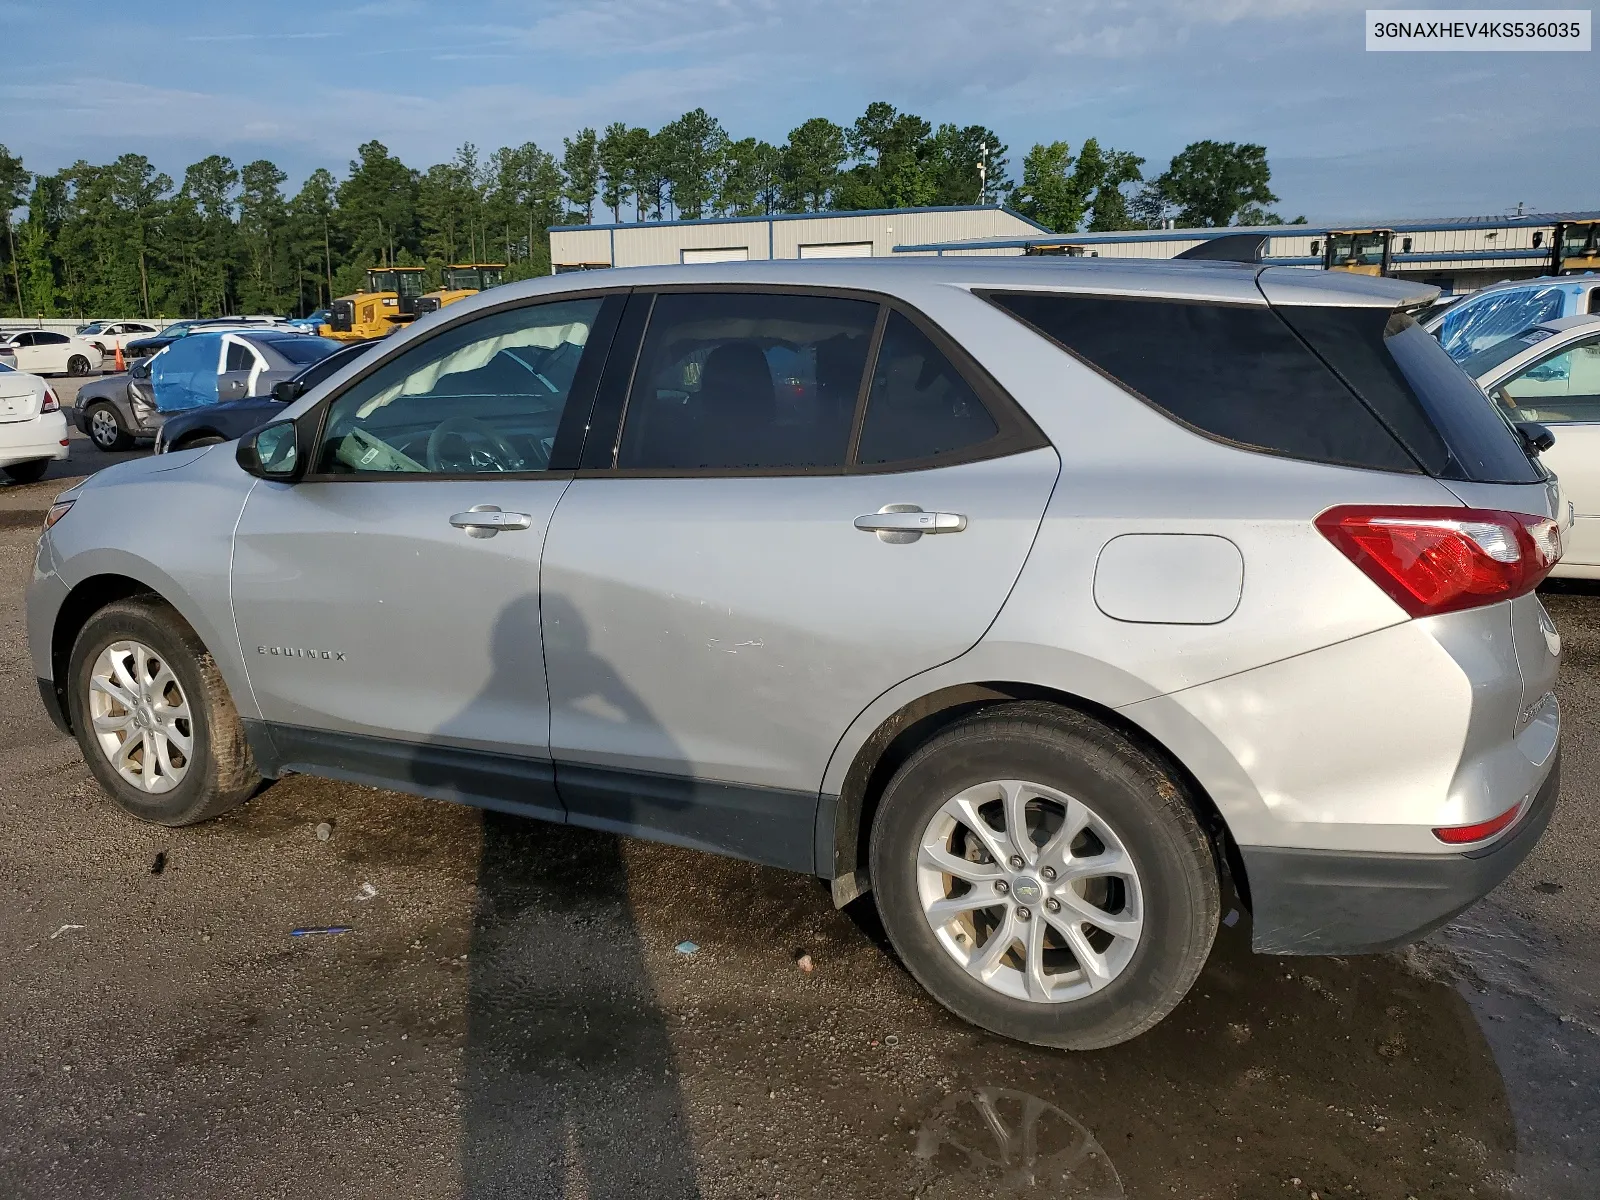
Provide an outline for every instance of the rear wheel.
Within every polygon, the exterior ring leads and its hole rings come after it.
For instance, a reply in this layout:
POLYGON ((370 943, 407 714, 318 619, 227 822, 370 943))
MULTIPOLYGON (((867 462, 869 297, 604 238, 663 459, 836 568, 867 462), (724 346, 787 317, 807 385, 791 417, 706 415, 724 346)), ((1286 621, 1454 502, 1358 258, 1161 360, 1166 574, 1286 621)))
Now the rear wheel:
POLYGON ((82 355, 72 355, 69 359, 67 365, 67 373, 71 376, 80 376, 87 375, 90 369, 89 359, 82 355))
POLYGON ((1158 1023, 1188 992, 1209 954, 1220 912, 1220 882, 1209 842, 1183 792, 1182 784, 1119 733, 1080 713, 1043 703, 1018 703, 984 711, 957 723, 914 753, 889 783, 874 821, 870 854, 873 885, 886 931, 910 971, 933 996, 959 1016, 990 1031, 1031 1043, 1073 1049, 1099 1048, 1128 1040, 1158 1023))
POLYGON ((68 667, 68 696, 73 727, 90 771, 119 806, 138 819, 173 826, 193 824, 219 815, 245 801, 260 784, 238 714, 215 663, 204 645, 175 609, 155 598, 134 598, 104 607, 90 618, 76 640, 68 667))
POLYGON ((37 482, 44 477, 52 460, 48 459, 41 459, 8 465, 2 470, 14 482, 20 484, 29 484, 37 482))
POLYGON ((124 427, 121 418, 114 405, 103 401, 90 407, 87 414, 90 437, 101 450, 110 451, 124 450, 132 447, 133 439, 124 427))

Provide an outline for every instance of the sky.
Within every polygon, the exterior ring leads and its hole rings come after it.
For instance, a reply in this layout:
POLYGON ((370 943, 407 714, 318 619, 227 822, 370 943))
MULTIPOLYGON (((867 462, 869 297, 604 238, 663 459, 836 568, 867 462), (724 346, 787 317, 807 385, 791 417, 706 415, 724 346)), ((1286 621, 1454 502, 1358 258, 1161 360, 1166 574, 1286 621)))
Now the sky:
POLYGON ((1184 144, 1204 138, 1265 144, 1282 215, 1318 222, 1539 211, 1600 209, 1600 60, 1592 53, 1366 53, 1363 4, 1332 0, 1030 0, 692 0, 571 0, 283 0, 222 3, 187 0, 0 0, 7 68, 0 76, 0 140, 37 172, 139 151, 176 179, 188 163, 217 152, 239 163, 267 156, 289 173, 291 189, 318 165, 342 174, 359 143, 376 137, 412 166, 427 167, 469 140, 484 150, 531 140, 559 155, 563 135, 618 120, 654 128, 699 105, 718 117, 730 134, 780 142, 797 123, 817 114, 847 125, 874 99, 938 122, 988 125, 1009 144, 1012 177, 1032 143, 1064 139, 1075 149, 1086 137, 1142 155, 1153 177, 1184 144))

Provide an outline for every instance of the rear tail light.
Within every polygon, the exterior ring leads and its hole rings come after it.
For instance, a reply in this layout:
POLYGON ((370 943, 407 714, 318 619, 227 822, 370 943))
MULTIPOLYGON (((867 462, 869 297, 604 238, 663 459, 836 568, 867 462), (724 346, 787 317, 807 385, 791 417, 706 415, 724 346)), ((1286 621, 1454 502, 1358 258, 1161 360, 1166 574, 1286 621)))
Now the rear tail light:
POLYGON ((55 412, 60 410, 59 400, 51 388, 47 387, 45 391, 43 402, 41 408, 41 413, 46 413, 55 412))
POLYGON ((1510 827, 1520 815, 1523 805, 1519 803, 1496 817, 1472 825, 1434 828, 1432 833, 1442 842, 1453 845, 1465 845, 1486 840, 1495 836, 1510 827))
POLYGON ((1412 617, 1434 615, 1498 602, 1531 592, 1562 556, 1559 525, 1547 518, 1498 510, 1415 506, 1339 506, 1322 513, 1315 522, 1320 531, 1412 617))

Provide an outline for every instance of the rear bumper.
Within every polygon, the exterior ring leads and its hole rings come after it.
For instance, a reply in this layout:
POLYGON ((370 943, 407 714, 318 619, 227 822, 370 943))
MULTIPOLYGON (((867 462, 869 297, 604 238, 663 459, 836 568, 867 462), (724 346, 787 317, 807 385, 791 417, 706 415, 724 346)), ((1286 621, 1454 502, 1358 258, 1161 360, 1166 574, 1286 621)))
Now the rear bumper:
POLYGON ((1442 925, 1490 892, 1529 854, 1549 823, 1559 794, 1560 766, 1558 750, 1556 761, 1516 827, 1492 845, 1462 854, 1385 854, 1269 847, 1241 846, 1253 907, 1253 945, 1256 952, 1278 954, 1343 954, 1383 951, 1413 942, 1442 925))
POLYGON ((60 412, 43 413, 33 420, 0 425, 0 467, 43 459, 58 460, 69 457, 69 447, 61 443, 67 438, 67 426, 64 416, 60 412))

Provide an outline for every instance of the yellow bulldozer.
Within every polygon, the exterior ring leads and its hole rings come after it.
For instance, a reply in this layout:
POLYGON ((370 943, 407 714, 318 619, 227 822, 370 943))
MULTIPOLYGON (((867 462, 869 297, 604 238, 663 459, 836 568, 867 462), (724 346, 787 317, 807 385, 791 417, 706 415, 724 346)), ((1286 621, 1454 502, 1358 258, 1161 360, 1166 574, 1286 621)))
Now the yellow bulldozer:
POLYGON ((1553 267, 1555 275, 1600 271, 1600 221, 1581 222, 1561 222, 1556 227, 1553 248, 1553 267))
POLYGON ((418 297, 416 310, 419 317, 503 283, 505 263, 476 264, 452 264, 446 267, 442 287, 418 297))
POLYGON ((390 266, 368 269, 366 289, 334 300, 330 306, 330 320, 318 330, 322 336, 341 341, 352 342, 382 337, 416 319, 424 282, 425 267, 390 266))

